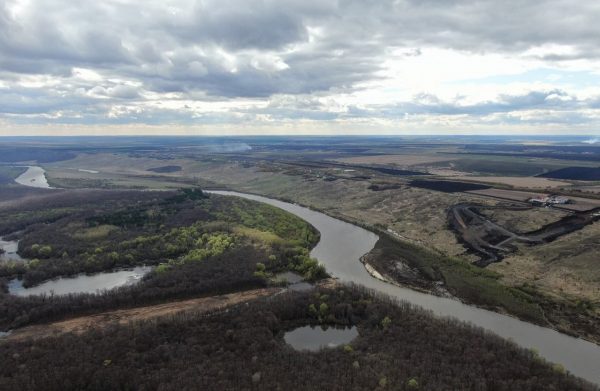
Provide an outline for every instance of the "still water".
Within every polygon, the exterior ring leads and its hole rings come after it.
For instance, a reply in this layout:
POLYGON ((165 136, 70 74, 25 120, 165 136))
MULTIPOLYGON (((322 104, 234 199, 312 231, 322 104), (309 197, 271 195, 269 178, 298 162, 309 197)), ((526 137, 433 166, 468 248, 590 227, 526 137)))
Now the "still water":
POLYGON ((0 254, 0 264, 3 261, 22 261, 23 259, 17 254, 18 246, 18 240, 12 241, 7 241, 0 237, 0 248, 4 250, 4 253, 0 254))
POLYGON ((152 267, 147 266, 143 267, 139 267, 129 270, 121 270, 113 272, 106 272, 89 275, 81 274, 74 277, 60 277, 29 288, 23 288, 22 281, 15 279, 11 280, 8 285, 10 293, 19 296, 44 295, 63 295, 73 293, 96 293, 122 286, 134 284, 140 281, 143 276, 152 270, 152 267))
POLYGON ((300 274, 292 272, 283 272, 275 275, 275 280, 283 280, 288 282, 288 289, 294 291, 304 291, 313 289, 314 285, 304 281, 303 277, 300 274))
POLYGON ((326 328, 309 326, 304 326, 285 333, 284 338, 285 342, 297 350, 317 351, 324 348, 332 348, 349 343, 359 335, 356 327, 344 328, 338 328, 330 327, 326 328))
POLYGON ((45 171, 43 168, 36 166, 28 166, 28 170, 15 179, 15 182, 25 186, 40 188, 51 188, 49 185, 45 175, 45 171))

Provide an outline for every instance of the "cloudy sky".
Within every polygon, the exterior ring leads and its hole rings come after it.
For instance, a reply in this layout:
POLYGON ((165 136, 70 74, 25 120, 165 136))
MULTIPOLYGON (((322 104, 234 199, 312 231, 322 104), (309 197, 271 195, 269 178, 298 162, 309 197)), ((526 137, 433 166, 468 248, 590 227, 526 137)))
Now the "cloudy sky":
POLYGON ((0 135, 63 134, 255 134, 259 133, 388 134, 600 134, 600 3, 596 0, 487 0, 471 1, 449 0, 238 0, 159 1, 107 0, 0 0, 0 135))

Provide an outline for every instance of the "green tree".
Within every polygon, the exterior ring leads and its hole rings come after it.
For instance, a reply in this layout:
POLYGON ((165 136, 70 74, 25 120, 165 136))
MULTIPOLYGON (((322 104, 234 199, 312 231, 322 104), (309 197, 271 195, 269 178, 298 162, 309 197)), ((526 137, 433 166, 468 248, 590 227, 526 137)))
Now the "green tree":
POLYGON ((410 389, 417 389, 419 388, 419 384, 416 378, 412 378, 407 381, 407 388, 410 389))
POLYGON ((52 247, 48 245, 46 245, 39 248, 39 255, 43 257, 49 257, 52 253, 52 247))
POLYGON ((381 322, 381 326, 386 330, 388 329, 392 322, 392 320, 387 316, 383 318, 381 322))
POLYGON ((321 303, 320 308, 319 306, 319 311, 321 316, 325 316, 327 313, 329 309, 328 305, 325 303, 321 303))

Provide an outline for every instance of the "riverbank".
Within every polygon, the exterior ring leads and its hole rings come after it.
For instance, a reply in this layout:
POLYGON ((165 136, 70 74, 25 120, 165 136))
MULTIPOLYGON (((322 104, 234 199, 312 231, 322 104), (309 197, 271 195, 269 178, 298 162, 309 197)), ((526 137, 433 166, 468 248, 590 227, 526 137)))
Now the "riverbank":
MULTIPOLYGON (((338 220, 319 212, 296 205, 265 197, 228 191, 219 191, 218 194, 233 195, 267 203, 279 207, 300 217, 321 231, 321 240, 310 254, 319 260, 331 275, 343 281, 359 284, 384 294, 421 306, 439 316, 457 318, 489 330, 503 337, 514 341, 523 347, 536 350, 543 357, 553 362, 560 363, 575 374, 596 383, 600 383, 600 375, 595 364, 600 361, 600 347, 590 342, 560 333, 554 330, 523 321, 516 318, 469 305, 456 300, 423 293, 393 285, 373 278, 359 260, 365 254, 371 251, 379 239, 377 235, 362 228, 338 220)), ((497 295, 491 286, 487 285, 487 291, 481 292, 475 290, 472 294, 497 295)), ((447 264, 448 271, 461 264, 447 264)), ((466 284, 463 289, 470 291, 475 287, 466 284)), ((471 266, 470 270, 481 273, 481 269, 471 266)), ((459 279, 452 282, 458 284, 463 282, 459 279)), ((493 278, 480 275, 479 278, 493 278)))
MULTIPOLYGON (((508 286, 502 283, 500 274, 470 264, 462 259, 457 259, 419 242, 403 237, 395 232, 322 209, 296 202, 288 198, 276 198, 278 200, 300 206, 359 227, 376 234, 381 238, 388 238, 393 241, 392 257, 380 254, 373 256, 370 251, 363 255, 377 272, 386 278, 388 283, 420 292, 441 297, 453 298, 469 305, 506 315, 597 344, 600 343, 600 330, 594 326, 600 322, 599 315, 592 310, 590 304, 579 300, 560 300, 543 294, 530 285, 515 287, 508 286), (398 271, 398 264, 403 270, 398 271)), ((243 193, 265 198, 269 197, 255 192, 243 193)), ((375 252, 378 245, 384 242, 380 242, 374 245, 375 252)))

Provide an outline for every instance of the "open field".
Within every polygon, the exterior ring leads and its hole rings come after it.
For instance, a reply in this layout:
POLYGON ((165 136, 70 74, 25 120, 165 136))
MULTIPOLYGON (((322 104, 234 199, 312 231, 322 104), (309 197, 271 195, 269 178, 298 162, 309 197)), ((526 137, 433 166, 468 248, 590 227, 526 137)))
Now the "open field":
POLYGON ((401 154, 397 155, 385 155, 363 156, 344 158, 337 159, 338 162, 357 164, 386 164, 395 165, 403 167, 408 167, 418 165, 423 165, 433 163, 446 162, 456 160, 456 158, 445 156, 437 156, 433 154, 429 155, 422 155, 401 154))
POLYGON ((543 226, 556 221, 568 215, 567 212, 553 208, 539 208, 535 207, 529 208, 525 207, 518 210, 511 210, 509 205, 505 208, 480 208, 478 212, 502 226, 508 229, 522 233, 539 229, 543 226))
POLYGON ((500 273, 504 282, 512 286, 519 286, 523 284, 532 284, 546 294, 555 297, 566 297, 600 304, 600 274, 598 244, 598 239, 600 235, 600 222, 596 222, 576 232, 571 233, 545 245, 532 247, 522 246, 517 253, 509 256, 501 263, 490 265, 489 268, 500 273))
MULTIPOLYGON (((524 203, 531 198, 543 195, 542 193, 512 190, 489 188, 491 189, 471 190, 467 192, 469 193, 511 201, 522 202, 524 203)), ((578 211, 585 211, 592 210, 596 208, 600 208, 600 200, 580 197, 569 197, 574 203, 554 206, 565 210, 578 211)))
POLYGON ((460 175, 452 178, 453 179, 458 179, 464 181, 473 181, 494 184, 500 184, 522 188, 535 188, 546 189, 572 185, 569 182, 561 181, 538 177, 516 177, 494 176, 468 176, 460 175))

